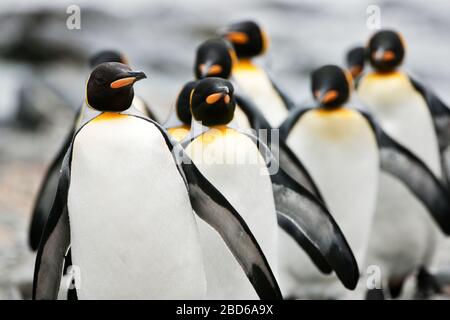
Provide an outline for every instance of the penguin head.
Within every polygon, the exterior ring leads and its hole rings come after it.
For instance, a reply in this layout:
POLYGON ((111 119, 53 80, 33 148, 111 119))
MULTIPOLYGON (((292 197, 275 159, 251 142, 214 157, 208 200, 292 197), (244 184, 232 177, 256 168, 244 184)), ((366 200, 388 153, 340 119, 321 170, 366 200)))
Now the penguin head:
POLYGON ((223 35, 224 38, 231 42, 235 49, 236 53, 239 58, 251 58, 263 54, 267 50, 268 44, 268 39, 267 35, 261 28, 258 24, 252 21, 244 21, 232 24, 226 29, 223 35))
POLYGON ((129 62, 125 55, 118 51, 114 50, 102 50, 91 56, 89 60, 89 64, 92 69, 99 65, 99 64, 107 62, 116 62, 124 64, 129 65, 129 62))
POLYGON ((207 77, 218 77, 226 79, 230 77, 233 64, 237 58, 234 49, 228 41, 218 38, 220 39, 213 39, 203 42, 197 49, 194 70, 196 78, 201 79, 207 77))
POLYGON ((356 78, 363 72, 364 68, 366 52, 365 48, 363 47, 358 46, 353 48, 347 52, 346 59, 346 64, 351 74, 354 79, 356 78))
POLYGON ((190 103, 190 98, 192 90, 196 87, 198 81, 189 81, 184 85, 179 94, 176 101, 176 112, 178 117, 183 123, 187 125, 191 125, 192 115, 191 116, 190 103))
POLYGON ((86 88, 86 102, 90 107, 99 111, 107 111, 120 112, 128 109, 131 105, 134 95, 133 87, 134 83, 147 77, 143 72, 133 72, 129 66, 121 63, 113 62, 107 62, 99 65, 92 71, 88 80, 86 88))
POLYGON ((314 97, 319 103, 322 108, 329 109, 338 108, 348 100, 350 95, 350 89, 352 86, 352 79, 350 73, 334 65, 326 65, 314 71, 311 76, 311 89, 314 97))
POLYGON ((195 89, 191 92, 190 105, 192 115, 194 119, 206 126, 214 126, 225 125, 232 121, 236 105, 234 97, 234 89, 231 83, 225 79, 210 77, 197 82, 195 89))
POLYGON ((379 72, 392 72, 399 66, 400 66, 404 58, 405 50, 401 35, 393 31, 387 30, 381 31, 374 34, 370 40, 368 46, 368 54, 369 60, 374 69, 379 72))

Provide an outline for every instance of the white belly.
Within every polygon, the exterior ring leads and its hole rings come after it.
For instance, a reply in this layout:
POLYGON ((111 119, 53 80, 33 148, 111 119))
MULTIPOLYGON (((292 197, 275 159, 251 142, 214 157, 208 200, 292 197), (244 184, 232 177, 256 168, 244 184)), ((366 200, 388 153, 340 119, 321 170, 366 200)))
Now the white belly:
POLYGON ((233 72, 233 79, 237 86, 238 90, 243 92, 246 96, 250 97, 263 114, 266 119, 271 125, 271 126, 276 128, 280 126, 282 122, 286 119, 288 112, 282 100, 273 87, 272 84, 265 71, 259 68, 253 69, 239 69, 233 72))
MULTIPOLYGON (((277 271, 277 245, 278 229, 271 183, 265 165, 254 143, 247 137, 230 129, 226 135, 216 131, 217 135, 210 135, 211 131, 203 137, 203 142, 198 138, 189 145, 186 150, 205 177, 225 196, 246 222, 262 249, 275 275, 277 271)), ((237 262, 221 239, 218 239, 210 226, 199 220, 199 231, 204 250, 209 299, 258 299, 256 293, 237 262)))
MULTIPOLYGON (((379 166, 378 152, 374 135, 367 122, 358 112, 348 110, 342 111, 336 111, 333 115, 314 110, 305 114, 293 128, 288 138, 287 143, 309 171, 322 194, 326 203, 349 243, 354 253, 359 266, 363 266, 366 253, 375 204, 379 166)), ((294 242, 285 234, 280 243, 280 279, 283 292, 287 295, 292 295, 319 298, 328 297, 341 298, 347 293, 344 287, 340 284, 335 276, 323 276, 304 253, 299 251, 294 242)))
POLYGON ((384 77, 373 75, 367 75, 362 79, 358 88, 358 94, 360 98, 365 104, 368 110, 374 114, 382 127, 390 136, 416 154, 433 172, 438 177, 442 177, 442 172, 437 139, 431 115, 425 101, 421 95, 416 91, 407 77, 400 73, 384 77))
POLYGON ((72 164, 71 182, 68 201, 73 262, 81 269, 81 288, 77 291, 80 299, 200 299, 204 297, 206 288, 202 257, 197 228, 184 183, 160 132, 157 128, 140 119, 126 116, 111 119, 95 120, 84 127, 75 140, 72 164))

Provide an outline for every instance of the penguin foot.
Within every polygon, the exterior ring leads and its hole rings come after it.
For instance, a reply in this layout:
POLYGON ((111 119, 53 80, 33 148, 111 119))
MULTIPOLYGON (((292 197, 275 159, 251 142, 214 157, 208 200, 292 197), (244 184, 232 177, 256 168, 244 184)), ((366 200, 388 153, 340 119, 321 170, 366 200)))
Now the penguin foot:
POLYGON ((402 293, 405 280, 404 278, 400 279, 390 279, 388 285, 390 295, 392 299, 394 299, 398 298, 401 294, 402 293))
POLYGON ((424 268, 421 268, 417 276, 417 287, 416 292, 414 296, 415 299, 423 300, 424 299, 429 299, 432 295, 437 294, 442 294, 442 289, 440 284, 436 277, 430 273, 424 268))
POLYGON ((366 294, 365 300, 385 300, 385 296, 383 290, 384 289, 369 289, 366 294))

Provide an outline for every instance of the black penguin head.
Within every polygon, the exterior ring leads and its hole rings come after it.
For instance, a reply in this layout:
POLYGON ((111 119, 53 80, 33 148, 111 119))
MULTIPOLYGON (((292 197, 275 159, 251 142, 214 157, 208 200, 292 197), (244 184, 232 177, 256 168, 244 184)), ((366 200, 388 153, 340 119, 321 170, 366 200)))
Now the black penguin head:
POLYGON ((197 48, 194 70, 196 78, 201 79, 207 77, 218 77, 226 79, 231 75, 231 70, 236 59, 236 54, 233 48, 229 42, 223 39, 212 39, 204 42, 197 48))
POLYGON ((351 74, 354 79, 358 77, 363 71, 365 62, 366 52, 365 48, 363 47, 358 46, 353 48, 347 52, 346 59, 346 64, 351 74))
POLYGON ((190 107, 190 99, 192 90, 196 87, 198 81, 189 81, 184 85, 179 94, 177 98, 176 105, 176 112, 178 117, 184 124, 189 125, 191 124, 192 117, 190 107))
POLYGON ((191 93, 190 105, 193 118, 206 126, 212 126, 225 125, 232 121, 235 109, 234 89, 232 85, 229 81, 219 78, 211 77, 198 81, 194 89, 191 93))
POLYGON ((268 45, 268 38, 266 34, 260 27, 258 24, 252 21, 244 21, 242 22, 234 23, 228 27, 223 35, 224 38, 231 42, 235 49, 236 53, 239 58, 249 58, 257 56, 264 53, 267 49, 268 45))
POLYGON ((339 67, 334 65, 326 65, 314 71, 311 76, 311 89, 314 97, 320 104, 320 106, 327 109, 331 109, 339 107, 347 101, 350 95, 351 82, 352 82, 351 76, 348 71, 345 71, 339 67))
POLYGON ((127 65, 115 62, 106 62, 108 63, 103 63, 96 67, 91 73, 86 86, 86 101, 89 106, 100 111, 113 111, 118 112, 126 110, 130 107, 134 97, 133 84, 138 81, 147 77, 143 72, 136 72, 131 70, 127 65))
POLYGON ((401 35, 393 31, 387 30, 381 31, 374 34, 370 40, 368 46, 368 56, 371 64, 376 71, 381 72, 390 72, 395 70, 399 66, 400 66, 404 58, 405 50, 401 35))
POLYGON ((118 51, 114 50, 102 50, 91 56, 89 60, 89 64, 91 68, 95 68, 97 66, 102 63, 109 62, 116 62, 124 64, 129 65, 128 59, 127 59, 125 55, 118 51))

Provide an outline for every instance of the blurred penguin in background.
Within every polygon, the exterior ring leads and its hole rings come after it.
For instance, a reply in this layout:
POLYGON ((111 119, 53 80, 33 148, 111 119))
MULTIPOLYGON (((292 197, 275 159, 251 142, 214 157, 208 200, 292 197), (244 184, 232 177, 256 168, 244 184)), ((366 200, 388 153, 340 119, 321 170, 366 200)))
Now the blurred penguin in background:
MULTIPOLYGON (((217 77, 227 79, 230 77, 232 68, 237 60, 236 55, 233 48, 229 42, 220 38, 207 40, 197 47, 194 65, 194 74, 197 80, 203 79, 209 77, 217 77)), ((189 131, 191 125, 190 96, 192 89, 196 86, 196 81, 189 81, 183 87, 177 97, 174 109, 164 124, 164 126, 173 137, 180 141, 184 138, 189 131)), ((238 127, 247 129, 251 128, 249 117, 244 112, 238 104, 236 104, 233 120, 234 125, 238 127)))
MULTIPOLYGON (((386 186, 378 188, 380 181, 380 172, 405 187, 410 195, 417 198, 415 201, 428 209, 424 214, 424 221, 428 219, 430 223, 439 225, 445 233, 450 233, 450 201, 447 190, 433 174, 426 164, 404 147, 387 135, 377 123, 368 115, 361 111, 347 106, 353 86, 351 74, 333 65, 321 67, 312 73, 311 90, 318 104, 317 108, 299 109, 293 112, 280 129, 281 135, 310 172, 326 202, 349 241, 363 274, 368 263, 367 255, 372 258, 375 241, 380 253, 393 252, 399 255, 398 259, 402 259, 402 252, 396 249, 402 248, 426 260, 426 252, 420 244, 422 239, 407 246, 397 237, 389 237, 382 226, 387 223, 394 236, 397 222, 410 233, 404 238, 420 238, 412 232, 409 212, 404 216, 390 210, 392 220, 388 221, 374 214, 379 202, 378 189, 383 190, 386 186)), ((297 254, 293 253, 291 240, 286 237, 285 244, 279 251, 284 251, 285 258, 279 261, 291 262, 280 266, 280 284, 284 293, 294 297, 309 298, 364 298, 367 285, 362 278, 355 293, 350 294, 312 269, 309 261, 297 254), (302 270, 310 270, 310 274, 292 272, 297 265, 302 265, 302 270)), ((385 260, 377 260, 383 268, 382 275, 388 275, 389 271, 381 263, 385 260)), ((397 198, 394 203, 404 202, 397 198)))
MULTIPOLYGON (((361 46, 357 46, 350 49, 346 54, 345 59, 345 63, 346 67, 353 79, 353 89, 355 91, 362 76, 363 76, 366 62, 366 51, 365 47, 361 46)), ((349 106, 360 110, 367 111, 367 109, 364 105, 359 99, 357 94, 352 94, 350 98, 349 106)))
POLYGON ((238 90, 243 94, 249 97, 259 109, 272 127, 277 128, 286 118, 290 110, 295 108, 295 105, 285 92, 275 83, 266 70, 254 63, 252 59, 264 54, 267 50, 269 45, 269 40, 267 35, 258 24, 253 21, 244 21, 230 24, 225 30, 221 36, 231 42, 237 55, 238 61, 233 67, 232 74, 233 80, 236 84, 238 90))
MULTIPOLYGON (((405 72, 399 69, 403 61, 405 53, 405 42, 399 33, 389 30, 382 30, 372 36, 366 48, 369 62, 374 70, 362 77, 357 90, 359 98, 378 121, 380 125, 389 135, 407 148, 427 166, 437 180, 444 184, 448 176, 448 153, 450 141, 450 111, 434 93, 412 78, 405 72)), ((401 294, 406 277, 418 271, 418 279, 416 297, 424 298, 441 291, 440 285, 430 273, 437 246, 442 236, 438 227, 428 214, 430 210, 400 183, 387 174, 381 174, 374 231, 374 235, 371 240, 369 262, 380 266, 384 279, 383 296, 396 298, 401 294)), ((450 196, 447 189, 447 201, 450 196)), ((439 205, 438 199, 435 206, 439 205)))
POLYGON ((345 62, 346 62, 346 66, 350 73, 353 79, 355 87, 357 87, 359 80, 363 75, 366 57, 365 51, 365 47, 361 46, 357 46, 352 48, 347 52, 345 62))

